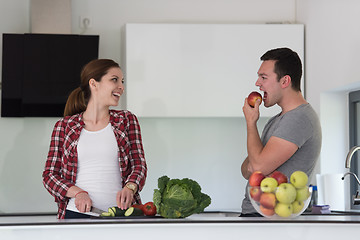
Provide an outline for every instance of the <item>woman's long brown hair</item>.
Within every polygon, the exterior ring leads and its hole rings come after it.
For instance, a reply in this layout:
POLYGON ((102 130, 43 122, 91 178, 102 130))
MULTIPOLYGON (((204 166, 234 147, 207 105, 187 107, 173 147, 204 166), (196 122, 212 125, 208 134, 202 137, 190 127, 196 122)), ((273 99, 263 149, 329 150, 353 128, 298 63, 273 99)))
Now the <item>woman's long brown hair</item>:
POLYGON ((64 111, 64 116, 69 116, 77 114, 82 112, 86 110, 87 105, 91 96, 91 93, 89 85, 89 80, 94 79, 98 82, 100 82, 102 77, 107 73, 110 68, 116 67, 120 68, 119 64, 114 61, 110 59, 97 59, 91 61, 83 67, 80 77, 81 82, 79 87, 73 90, 70 94, 67 100, 64 111))

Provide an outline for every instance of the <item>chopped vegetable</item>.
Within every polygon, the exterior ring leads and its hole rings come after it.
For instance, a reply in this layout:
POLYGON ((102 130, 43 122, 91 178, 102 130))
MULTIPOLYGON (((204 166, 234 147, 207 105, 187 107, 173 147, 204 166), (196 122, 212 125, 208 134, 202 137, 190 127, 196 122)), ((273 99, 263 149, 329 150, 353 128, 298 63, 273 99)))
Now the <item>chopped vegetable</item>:
POLYGON ((108 208, 108 212, 104 212, 99 215, 102 217, 119 217, 124 216, 126 210, 123 210, 116 206, 114 207, 110 207, 108 208))
POLYGON ((199 184, 195 181, 188 178, 181 179, 171 179, 167 176, 163 176, 158 179, 158 189, 154 190, 153 200, 159 214, 166 218, 184 218, 191 215, 195 213, 199 213, 203 212, 206 207, 210 205, 212 199, 207 195, 201 192, 201 188, 199 184))
POLYGON ((116 206, 114 207, 110 207, 108 210, 108 212, 111 212, 113 217, 124 216, 126 210, 123 210, 116 206))
POLYGON ((143 211, 137 208, 131 207, 129 207, 125 212, 125 214, 124 214, 126 217, 131 216, 142 216, 144 215, 143 211))
POLYGON ((119 217, 138 216, 142 216, 144 215, 143 210, 142 210, 133 206, 125 210, 120 209, 120 208, 116 206, 114 207, 110 207, 108 208, 108 212, 104 212, 99 216, 104 217, 119 217))
POLYGON ((99 215, 102 217, 112 217, 112 212, 104 212, 99 215))
POLYGON ((143 207, 143 211, 146 216, 152 216, 156 215, 157 211, 156 212, 156 207, 153 202, 148 202, 144 204, 143 207))

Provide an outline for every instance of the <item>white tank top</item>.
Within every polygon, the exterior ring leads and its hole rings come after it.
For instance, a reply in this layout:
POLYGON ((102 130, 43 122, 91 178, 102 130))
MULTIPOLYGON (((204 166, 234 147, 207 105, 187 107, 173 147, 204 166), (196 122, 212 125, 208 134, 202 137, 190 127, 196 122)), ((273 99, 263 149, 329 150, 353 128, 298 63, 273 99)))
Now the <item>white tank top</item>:
MULTIPOLYGON (((78 157, 78 164, 76 186, 88 192, 94 207, 107 211, 109 207, 116 206, 116 193, 122 189, 122 185, 118 157, 118 147, 116 139, 110 123, 104 129, 97 131, 89 131, 85 129, 82 129, 77 147, 78 157)), ((77 208, 75 206, 75 198, 71 198, 66 209, 78 212, 77 208)), ((96 215, 98 214, 87 213, 92 215, 96 215)))

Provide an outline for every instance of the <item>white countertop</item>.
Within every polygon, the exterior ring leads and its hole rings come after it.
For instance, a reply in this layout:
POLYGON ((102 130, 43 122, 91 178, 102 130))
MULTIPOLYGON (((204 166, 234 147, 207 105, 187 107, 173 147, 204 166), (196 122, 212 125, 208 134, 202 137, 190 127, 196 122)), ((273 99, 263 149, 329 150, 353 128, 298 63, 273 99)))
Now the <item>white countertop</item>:
POLYGON ((212 212, 207 213, 195 214, 183 219, 167 219, 160 217, 140 217, 104 218, 78 219, 63 219, 61 220, 57 219, 55 215, 6 215, 0 216, 0 227, 5 226, 21 226, 48 225, 89 224, 134 224, 159 223, 163 224, 170 223, 220 223, 220 224, 233 223, 239 224, 244 223, 345 223, 360 224, 360 215, 346 215, 342 214, 334 215, 302 215, 292 219, 271 219, 263 217, 239 217, 240 213, 212 212))

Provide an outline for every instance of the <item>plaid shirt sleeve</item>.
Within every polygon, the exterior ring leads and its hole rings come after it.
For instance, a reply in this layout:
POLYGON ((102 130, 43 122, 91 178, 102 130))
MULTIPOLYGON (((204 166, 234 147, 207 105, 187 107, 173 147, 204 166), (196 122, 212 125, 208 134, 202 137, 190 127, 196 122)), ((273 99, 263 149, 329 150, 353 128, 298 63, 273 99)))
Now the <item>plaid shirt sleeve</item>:
POLYGON ((43 183, 45 187, 50 194, 55 197, 55 202, 63 202, 67 200, 66 196, 65 196, 69 188, 74 185, 74 184, 67 180, 63 176, 64 171, 62 162, 63 152, 63 148, 65 136, 65 125, 63 119, 58 121, 55 125, 52 133, 50 145, 48 154, 43 173, 43 183))
MULTIPOLYGON (((128 182, 135 182, 138 186, 138 190, 140 191, 143 189, 147 175, 147 165, 145 159, 142 141, 140 126, 137 117, 133 114, 127 111, 127 123, 126 125, 130 147, 128 154, 128 158, 130 166, 125 182, 123 183, 124 185, 128 182)), ((140 198, 137 199, 140 200, 140 198)))

